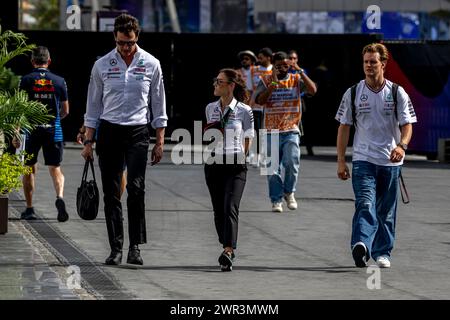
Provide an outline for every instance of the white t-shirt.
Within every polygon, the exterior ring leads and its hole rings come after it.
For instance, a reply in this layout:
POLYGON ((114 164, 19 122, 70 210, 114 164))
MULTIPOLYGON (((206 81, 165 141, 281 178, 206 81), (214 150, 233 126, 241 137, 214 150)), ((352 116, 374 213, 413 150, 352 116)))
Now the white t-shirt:
MULTIPOLYGON (((355 102, 356 114, 356 127, 353 145, 353 161, 366 161, 377 165, 388 166, 395 166, 402 165, 403 161, 396 163, 390 162, 390 154, 400 141, 401 133, 399 126, 417 122, 416 115, 409 97, 403 88, 399 85, 397 95, 397 118, 394 114, 394 103, 391 90, 392 88, 392 82, 387 79, 379 91, 375 92, 367 86, 364 79, 358 83, 356 90, 355 102)), ((350 88, 345 92, 335 118, 339 123, 347 125, 353 125, 351 98, 351 90, 350 88)))
POLYGON ((233 98, 231 102, 224 110, 223 115, 221 111, 220 100, 208 104, 205 111, 206 115, 207 124, 220 120, 227 113, 228 109, 231 109, 228 119, 225 125, 225 144, 223 141, 219 141, 215 149, 215 153, 228 155, 235 154, 244 154, 243 138, 254 138, 254 121, 251 107, 233 98))

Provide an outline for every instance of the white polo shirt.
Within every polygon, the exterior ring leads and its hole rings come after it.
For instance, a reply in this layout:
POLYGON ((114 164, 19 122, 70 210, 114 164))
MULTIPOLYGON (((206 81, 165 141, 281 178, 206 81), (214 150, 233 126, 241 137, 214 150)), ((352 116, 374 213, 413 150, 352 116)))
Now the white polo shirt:
MULTIPOLYGON (((409 97, 403 88, 399 85, 397 95, 397 118, 394 114, 394 103, 392 95, 392 81, 386 80, 380 91, 376 92, 367 86, 364 79, 358 83, 356 90, 355 102, 356 112, 356 127, 353 145, 353 161, 367 161, 376 165, 389 166, 395 166, 402 165, 403 161, 396 163, 390 162, 390 154, 400 141, 401 133, 399 126, 417 122, 416 115, 409 97)), ((351 90, 350 88, 345 92, 335 118, 339 123, 347 125, 353 125, 351 98, 351 90)))
POLYGON ((221 109, 220 100, 208 104, 205 109, 207 124, 212 123, 221 119, 227 114, 228 109, 231 109, 228 119, 225 125, 225 131, 224 135, 225 144, 223 141, 219 141, 215 149, 215 153, 220 155, 244 154, 244 147, 243 142, 244 138, 254 138, 254 121, 251 107, 233 98, 231 102, 224 110, 223 115, 221 109))

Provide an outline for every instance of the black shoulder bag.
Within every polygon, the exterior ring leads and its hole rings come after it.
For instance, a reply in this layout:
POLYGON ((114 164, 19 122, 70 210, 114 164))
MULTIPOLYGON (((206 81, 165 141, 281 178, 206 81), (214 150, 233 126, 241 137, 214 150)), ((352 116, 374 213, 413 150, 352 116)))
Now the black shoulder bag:
POLYGON ((203 132, 205 132, 210 129, 217 129, 221 131, 223 134, 225 126, 227 122, 231 112, 231 108, 229 108, 223 117, 218 121, 213 122, 205 125, 204 129, 203 127, 203 132))
POLYGON ((96 219, 98 213, 99 203, 99 191, 96 182, 95 177, 95 173, 93 164, 93 160, 89 159, 85 163, 81 184, 77 191, 77 199, 76 203, 78 215, 84 220, 92 220, 96 219), (93 177, 93 180, 87 181, 87 177, 90 165, 93 177))

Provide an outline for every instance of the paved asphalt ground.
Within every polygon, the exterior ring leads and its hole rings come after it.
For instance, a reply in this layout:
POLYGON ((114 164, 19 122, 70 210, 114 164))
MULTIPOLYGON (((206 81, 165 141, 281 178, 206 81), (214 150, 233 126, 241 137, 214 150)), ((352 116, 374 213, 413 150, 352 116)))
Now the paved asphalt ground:
MULTIPOLYGON (((64 154, 63 171, 65 175, 65 200, 71 217, 67 223, 58 223, 56 219, 55 196, 51 180, 40 156, 34 200, 35 210, 42 220, 27 222, 16 219, 24 207, 23 194, 11 195, 9 233, 0 237, 0 299, 146 299, 169 300, 210 300, 235 299, 240 300, 331 299, 346 300, 369 299, 407 300, 426 299, 448 299, 450 295, 450 207, 449 203, 450 165, 429 161, 422 157, 409 156, 403 171, 412 202, 406 206, 399 201, 397 228, 397 238, 390 269, 355 269, 350 251, 351 222, 354 208, 351 181, 343 182, 336 178, 335 148, 315 147, 316 157, 302 156, 297 195, 298 210, 272 214, 268 198, 266 177, 259 174, 259 169, 249 167, 247 183, 241 204, 237 257, 233 272, 225 273, 220 271, 217 261, 221 248, 216 237, 210 200, 205 183, 202 165, 175 165, 170 162, 170 151, 166 151, 162 163, 147 170, 146 213, 149 243, 140 247, 144 266, 123 265, 116 267, 103 265, 109 251, 102 202, 99 217, 94 221, 83 221, 78 217, 75 207, 76 190, 80 182, 83 164, 79 149, 68 143, 64 154)), ((126 216, 126 193, 122 200, 126 216)), ((96 166, 98 181, 101 186, 99 170, 96 166)), ((126 236, 125 249, 129 245, 126 236)))

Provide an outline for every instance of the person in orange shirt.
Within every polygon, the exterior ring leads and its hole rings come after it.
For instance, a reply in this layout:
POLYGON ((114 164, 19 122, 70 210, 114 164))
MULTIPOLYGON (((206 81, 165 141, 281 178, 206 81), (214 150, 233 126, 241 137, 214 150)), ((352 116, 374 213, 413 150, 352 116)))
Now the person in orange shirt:
POLYGON ((270 199, 272 203, 272 211, 277 212, 283 212, 282 201, 284 197, 289 209, 293 210, 297 209, 297 203, 295 198, 295 194, 300 163, 300 146, 299 123, 301 119, 301 95, 302 91, 306 91, 309 95, 314 95, 317 91, 315 83, 301 70, 296 74, 289 73, 288 71, 292 63, 285 52, 278 52, 273 56, 274 68, 272 74, 263 77, 255 92, 256 102, 261 105, 265 105, 264 112, 264 125, 267 132, 267 158, 269 162, 276 151, 279 155, 279 163, 274 167, 278 168, 270 175, 268 175, 269 193, 270 199), (278 150, 271 150, 272 139, 278 139, 278 150), (282 177, 282 169, 284 169, 284 177, 282 177))

